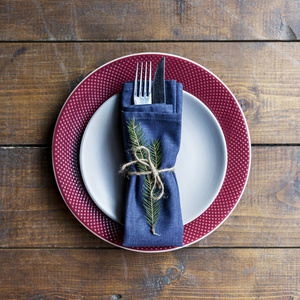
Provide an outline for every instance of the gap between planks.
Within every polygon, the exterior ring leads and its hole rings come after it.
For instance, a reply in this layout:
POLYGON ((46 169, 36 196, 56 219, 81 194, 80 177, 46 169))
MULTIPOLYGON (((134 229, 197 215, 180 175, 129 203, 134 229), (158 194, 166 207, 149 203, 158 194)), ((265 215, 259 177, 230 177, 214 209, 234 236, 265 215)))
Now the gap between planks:
POLYGON ((51 44, 56 43, 64 43, 68 44, 75 43, 85 44, 92 43, 99 43, 97 44, 106 43, 299 43, 300 40, 271 40, 265 39, 267 40, 180 40, 182 41, 176 40, 105 40, 101 41, 97 40, 4 40, 0 41, 0 44, 11 44, 15 43, 22 44, 30 43, 34 44, 45 43, 51 44))

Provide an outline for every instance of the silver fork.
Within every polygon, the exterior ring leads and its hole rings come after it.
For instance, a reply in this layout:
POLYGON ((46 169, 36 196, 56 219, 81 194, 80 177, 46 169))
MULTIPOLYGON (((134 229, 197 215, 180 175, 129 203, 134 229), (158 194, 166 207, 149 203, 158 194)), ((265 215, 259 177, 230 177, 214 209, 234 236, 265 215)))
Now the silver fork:
POLYGON ((147 104, 151 104, 152 102, 151 89, 151 60, 150 63, 149 71, 148 84, 148 90, 147 87, 147 63, 146 61, 144 75, 144 80, 143 80, 142 76, 143 70, 143 62, 141 62, 140 78, 139 87, 139 89, 137 85, 138 85, 137 80, 138 82, 138 61, 137 63, 135 79, 134 84, 134 91, 133 96, 135 105, 147 104), (144 86, 142 91, 142 82, 144 81, 144 86))

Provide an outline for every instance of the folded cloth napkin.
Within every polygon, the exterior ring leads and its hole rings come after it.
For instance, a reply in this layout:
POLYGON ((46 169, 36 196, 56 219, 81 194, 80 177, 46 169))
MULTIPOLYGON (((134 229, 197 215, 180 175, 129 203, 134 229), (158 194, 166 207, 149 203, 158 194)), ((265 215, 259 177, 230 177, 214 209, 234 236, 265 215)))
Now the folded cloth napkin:
POLYGON ((173 168, 175 164, 180 145, 181 135, 182 106, 183 92, 182 84, 173 80, 165 81, 166 87, 166 103, 157 103, 146 105, 133 105, 133 82, 128 82, 123 85, 121 100, 124 144, 127 160, 132 163, 128 168, 129 172, 126 201, 125 222, 125 227, 123 245, 127 247, 183 246, 183 226, 178 185, 173 168), (154 175, 158 170, 159 178, 154 175), (144 175, 139 173, 144 172, 148 173, 144 175), (155 167, 154 172, 151 165, 155 167))

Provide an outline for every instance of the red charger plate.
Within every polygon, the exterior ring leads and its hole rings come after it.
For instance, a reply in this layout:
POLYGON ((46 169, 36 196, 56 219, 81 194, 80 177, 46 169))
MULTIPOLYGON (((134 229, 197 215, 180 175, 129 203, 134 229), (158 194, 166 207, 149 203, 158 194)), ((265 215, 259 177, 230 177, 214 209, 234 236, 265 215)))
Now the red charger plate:
POLYGON ((82 180, 79 165, 79 152, 81 139, 87 124, 98 108, 109 98, 122 90, 122 83, 133 80, 135 75, 136 63, 143 61, 151 61, 154 70, 162 57, 166 57, 166 80, 174 79, 183 84, 184 90, 190 93, 202 101, 211 111, 219 122, 225 137, 228 155, 226 176, 219 194, 207 210, 197 218, 184 226, 183 247, 187 246, 200 240, 212 232, 223 223, 233 210, 241 197, 246 185, 250 170, 251 152, 250 136, 244 115, 236 99, 224 83, 208 70, 193 61, 174 55, 162 53, 140 53, 119 58, 100 67, 85 78, 74 90, 68 98, 61 111, 55 127, 52 146, 52 154, 54 173, 61 194, 66 204, 78 220, 88 229, 98 237, 116 246, 139 252, 163 252, 178 249, 182 247, 151 247, 129 248, 122 246, 123 234, 123 226, 114 221, 102 212, 89 196, 82 180))

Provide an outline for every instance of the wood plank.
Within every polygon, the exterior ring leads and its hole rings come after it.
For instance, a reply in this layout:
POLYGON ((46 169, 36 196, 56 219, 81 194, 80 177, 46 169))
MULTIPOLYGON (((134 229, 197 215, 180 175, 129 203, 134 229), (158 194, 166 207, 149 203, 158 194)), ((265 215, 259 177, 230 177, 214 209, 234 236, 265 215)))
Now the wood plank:
POLYGON ((43 0, 35 1, 25 0, 21 1, 15 0, 0 1, 0 40, 5 41, 35 41, 39 40, 60 41, 70 40, 75 41, 85 40, 102 41, 121 40, 125 41, 132 40, 179 40, 297 40, 300 35, 300 23, 298 18, 300 9, 299 1, 295 0, 232 1, 190 0, 161 1, 157 0, 139 2, 132 0, 115 1, 107 0, 97 1, 93 0, 79 1, 51 1, 43 0))
POLYGON ((67 250, 0 250, 0 261, 2 268, 0 277, 1 283, 0 287, 1 295, 5 299, 227 299, 231 298, 240 299, 299 299, 300 293, 300 249, 186 249, 160 254, 147 254, 135 253, 119 249, 111 250, 100 249, 96 250, 87 249, 67 250))
MULTIPOLYGON (((12 247, 112 247, 94 236, 78 222, 65 205, 58 191, 52 172, 50 150, 46 148, 11 148, 0 148, 0 159, 2 166, 0 173, 0 187, 1 191, 0 210, 0 248, 12 247)), ((300 191, 299 187, 300 153, 300 147, 254 147, 252 153, 252 167, 249 180, 243 196, 233 213, 218 229, 206 238, 197 243, 192 247, 300 247, 300 241, 299 223, 300 217, 300 191)))
POLYGON ((84 247, 94 246, 95 247, 110 246, 92 234, 81 225, 68 209, 61 197, 54 178, 51 162, 51 150, 44 148, 18 148, 8 147, 6 148, 0 148, 0 154, 2 165, 0 172, 1 191, 0 212, 0 238, 2 247, 84 247))
POLYGON ((300 115, 300 75, 299 71, 300 59, 300 43, 294 43, 120 43, 37 43, 23 44, 17 43, 7 44, 0 45, 1 66, 0 87, 1 114, 0 127, 0 144, 50 144, 54 125, 59 112, 64 102, 74 87, 90 72, 99 66, 113 59, 127 54, 148 51, 173 53, 194 60, 209 69, 225 82, 237 98, 245 113, 250 130, 252 143, 299 143, 300 137, 299 123, 300 115))

